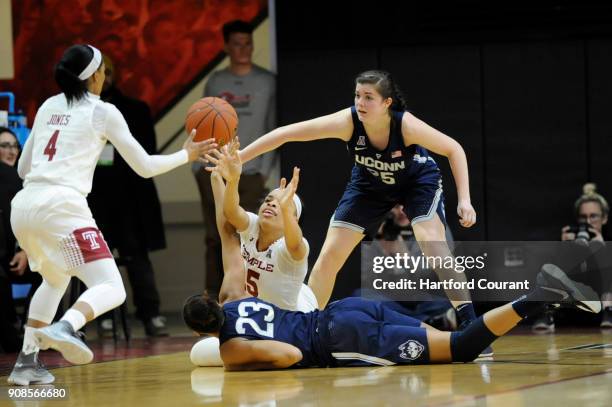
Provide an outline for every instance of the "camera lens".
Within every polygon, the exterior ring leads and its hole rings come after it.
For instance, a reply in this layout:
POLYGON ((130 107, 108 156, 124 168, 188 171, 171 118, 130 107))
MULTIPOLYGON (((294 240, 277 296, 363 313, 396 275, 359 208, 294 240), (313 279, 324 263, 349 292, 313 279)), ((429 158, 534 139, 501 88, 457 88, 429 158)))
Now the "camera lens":
POLYGON ((588 229, 588 224, 584 223, 580 223, 579 225, 578 223, 578 230, 576 234, 576 239, 574 240, 587 242, 590 241, 590 237, 588 229))

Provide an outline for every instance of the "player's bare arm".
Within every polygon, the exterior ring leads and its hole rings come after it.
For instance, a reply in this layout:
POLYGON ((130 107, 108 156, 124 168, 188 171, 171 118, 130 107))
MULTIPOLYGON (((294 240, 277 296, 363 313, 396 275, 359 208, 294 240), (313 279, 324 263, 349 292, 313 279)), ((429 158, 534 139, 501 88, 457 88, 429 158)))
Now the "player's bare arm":
POLYGON ((296 347, 290 344, 273 340, 247 340, 243 338, 233 338, 222 344, 220 348, 221 356, 227 371, 237 370, 264 370, 288 368, 299 362, 303 357, 302 352, 296 347))
POLYGON ((305 121, 292 124, 278 128, 260 137, 244 149, 240 151, 240 157, 243 163, 247 162, 252 159, 260 155, 275 149, 287 142, 300 142, 331 138, 337 138, 347 142, 350 139, 353 129, 351 109, 347 108, 332 114, 305 121))
POLYGON ((457 188, 458 198, 458 205, 457 212, 460 218, 460 224, 465 227, 471 227, 476 221, 476 214, 471 204, 469 185, 469 178, 466 154, 461 146, 457 141, 432 127, 408 112, 403 115, 402 126, 402 132, 404 139, 405 145, 417 144, 437 154, 444 156, 448 158, 457 188))
POLYGON ((239 232, 243 231, 249 226, 249 218, 246 211, 240 206, 239 189, 239 183, 242 170, 242 164, 238 155, 239 143, 235 138, 228 146, 224 146, 221 150, 214 150, 211 154, 206 156, 207 160, 214 164, 216 167, 207 167, 207 171, 213 171, 217 172, 224 178, 227 183, 223 202, 217 202, 217 204, 222 205, 224 215, 228 222, 232 224, 239 232))
POLYGON ((287 184, 286 179, 282 177, 279 188, 281 192, 279 199, 284 225, 284 234, 285 242, 288 252, 294 260, 301 260, 307 255, 307 248, 304 242, 302 231, 298 223, 295 206, 293 200, 298 186, 300 170, 298 167, 294 167, 293 174, 291 181, 287 184))

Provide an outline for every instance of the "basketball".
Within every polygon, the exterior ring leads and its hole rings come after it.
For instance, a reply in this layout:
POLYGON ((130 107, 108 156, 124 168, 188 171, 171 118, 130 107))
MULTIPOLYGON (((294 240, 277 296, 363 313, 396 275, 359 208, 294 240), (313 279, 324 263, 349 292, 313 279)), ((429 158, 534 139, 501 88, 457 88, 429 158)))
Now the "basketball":
POLYGON ((236 112, 232 106, 226 101, 220 98, 214 97, 206 97, 196 101, 189 109, 185 121, 185 125, 186 131, 190 134, 193 129, 196 129, 196 134, 193 141, 200 141, 212 138, 221 146, 230 141, 234 136, 236 132, 238 123, 238 117, 236 112))

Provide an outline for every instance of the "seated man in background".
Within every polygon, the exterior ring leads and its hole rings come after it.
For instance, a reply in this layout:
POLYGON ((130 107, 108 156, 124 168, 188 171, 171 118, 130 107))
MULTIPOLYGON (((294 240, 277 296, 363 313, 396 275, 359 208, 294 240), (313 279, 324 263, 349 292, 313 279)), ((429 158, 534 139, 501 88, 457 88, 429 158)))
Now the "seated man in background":
MULTIPOLYGON (((583 186, 583 193, 576 201, 574 205, 577 225, 572 226, 568 225, 564 226, 561 231, 561 241, 574 241, 591 245, 606 245, 603 235, 603 227, 608 223, 609 205, 606 199, 596 192, 596 184, 588 183, 583 186)), ((591 280, 595 279, 594 283, 601 284, 602 317, 600 327, 604 329, 612 329, 612 271, 602 266, 610 261, 601 262, 597 261, 600 256, 605 256, 605 251, 599 250, 600 255, 592 256, 591 260, 583 262, 581 266, 587 271, 591 280)), ((533 323, 533 330, 541 332, 555 332, 554 309, 549 309, 533 323)))
MULTIPOLYGON (((132 290, 133 299, 136 309, 136 316, 143 322, 146 335, 153 337, 167 335, 164 318, 160 314, 160 300, 151 263, 147 252, 166 248, 166 243, 160 203, 153 178, 142 178, 135 173, 111 144, 107 143, 96 169, 91 192, 88 201, 93 214, 111 250, 116 249, 121 261, 121 265, 125 266, 132 290)), ((104 56, 106 75, 101 97, 104 101, 114 104, 123 115, 133 136, 148 154, 157 154, 156 137, 149 107, 142 101, 123 95, 114 83, 116 75, 113 63, 108 57, 104 56)), ((112 330, 112 321, 107 315, 99 318, 103 336, 112 330)))

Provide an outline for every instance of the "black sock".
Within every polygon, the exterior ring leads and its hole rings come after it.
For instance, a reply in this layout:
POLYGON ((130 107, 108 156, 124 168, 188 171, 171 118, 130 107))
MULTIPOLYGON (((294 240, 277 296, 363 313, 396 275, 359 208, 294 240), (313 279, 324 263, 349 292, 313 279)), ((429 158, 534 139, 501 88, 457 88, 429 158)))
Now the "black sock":
POLYGON ((459 305, 456 309, 457 314, 459 319, 459 325, 463 324, 467 322, 475 320, 477 318, 475 312, 474 308, 473 303, 464 303, 459 305))
POLYGON ((482 351, 499 337, 491 332, 485 324, 482 316, 470 323, 464 330, 451 333, 451 351, 452 361, 461 362, 470 362, 477 358, 482 351))
POLYGON ((545 289, 537 285, 534 290, 511 303, 513 308, 521 318, 524 318, 544 312, 547 304, 553 304, 563 299, 563 295, 559 293, 545 289))

